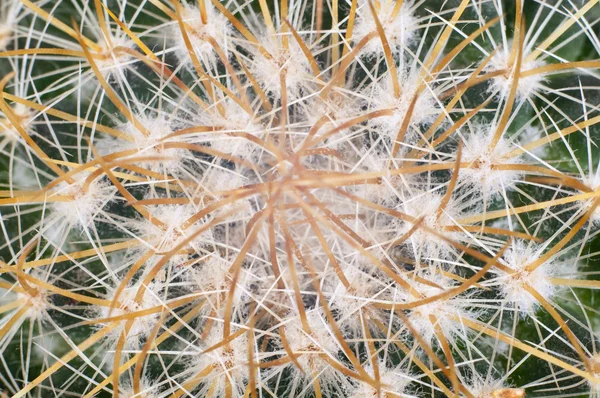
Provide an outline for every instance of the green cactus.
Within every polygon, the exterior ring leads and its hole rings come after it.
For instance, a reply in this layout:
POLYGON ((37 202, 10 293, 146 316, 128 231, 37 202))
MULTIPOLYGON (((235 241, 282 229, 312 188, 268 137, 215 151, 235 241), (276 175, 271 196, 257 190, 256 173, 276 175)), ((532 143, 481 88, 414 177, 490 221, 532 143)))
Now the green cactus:
POLYGON ((471 398, 600 397, 599 229, 600 225, 600 129, 600 5, 598 0, 4 0, 0 1, 0 388, 6 397, 353 397, 466 397, 471 398))

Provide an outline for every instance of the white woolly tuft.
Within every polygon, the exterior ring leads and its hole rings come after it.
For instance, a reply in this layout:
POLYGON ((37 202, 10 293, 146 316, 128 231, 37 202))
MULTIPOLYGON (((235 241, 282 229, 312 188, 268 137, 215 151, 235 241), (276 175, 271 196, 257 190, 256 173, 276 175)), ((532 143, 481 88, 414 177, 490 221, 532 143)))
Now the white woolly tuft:
POLYGON ((366 88, 363 94, 368 98, 367 106, 374 110, 381 110, 392 109, 392 114, 371 119, 371 124, 378 133, 392 140, 396 139, 399 131, 410 111, 410 119, 406 134, 411 134, 411 129, 421 124, 431 122, 435 116, 439 114, 439 107, 436 101, 434 92, 431 87, 418 88, 423 83, 422 78, 414 71, 398 70, 398 77, 401 89, 400 96, 395 97, 392 80, 388 74, 371 86, 366 88), (417 98, 414 106, 410 108, 415 97, 417 98))
MULTIPOLYGON (((372 319, 381 319, 378 312, 370 305, 372 302, 385 296, 385 289, 382 281, 378 280, 376 276, 370 275, 354 267, 347 267, 344 271, 344 275, 350 284, 347 288, 336 275, 332 275, 333 280, 327 280, 331 285, 331 289, 329 305, 339 313, 339 324, 343 326, 353 334, 359 333, 363 325, 361 313, 363 311, 372 319)), ((325 285, 326 293, 330 287, 325 285)))
POLYGON ((501 261, 502 263, 511 268, 511 271, 506 271, 499 269, 493 271, 498 277, 489 284, 492 285, 497 285, 508 304, 516 309, 524 315, 535 311, 540 306, 535 297, 525 290, 524 287, 528 286, 532 288, 545 299, 550 300, 555 294, 558 288, 549 279, 564 271, 556 261, 550 260, 545 262, 530 272, 527 268, 530 264, 537 260, 543 253, 541 249, 537 246, 520 241, 514 241, 511 246, 505 253, 501 261))
POLYGON ((520 178, 522 172, 515 170, 500 170, 496 167, 505 164, 516 164, 521 162, 519 158, 504 158, 504 156, 516 147, 503 135, 494 146, 492 145, 496 129, 493 125, 480 124, 475 127, 474 131, 463 139, 463 145, 461 162, 469 163, 469 167, 462 168, 459 173, 459 180, 471 185, 475 187, 486 198, 490 198, 496 195, 511 189, 520 178))
POLYGON ((52 213, 57 219, 66 220, 72 226, 77 226, 81 228, 86 228, 90 225, 105 206, 109 202, 113 199, 116 192, 115 187, 103 179, 95 178, 89 184, 85 184, 89 174, 84 172, 74 176, 76 179, 71 185, 67 182, 63 181, 58 184, 55 190, 52 191, 52 195, 65 196, 69 198, 67 201, 59 201, 52 203, 51 207, 52 213))
POLYGON ((5 21, 0 21, 0 51, 5 51, 10 44, 12 40, 12 37, 13 27, 8 25, 5 21))
POLYGON ((265 35, 258 39, 262 45, 271 56, 273 58, 268 58, 257 50, 253 51, 254 55, 250 67, 251 72, 264 90, 277 98, 281 98, 281 85, 280 76, 282 71, 285 71, 285 83, 288 94, 293 98, 298 96, 302 88, 306 87, 313 78, 309 62, 302 51, 300 46, 295 40, 290 38, 287 50, 283 47, 280 36, 265 35))
MULTIPOLYGON (((506 48, 501 48, 493 55, 485 70, 490 72, 503 70, 505 73, 491 80, 489 90, 492 92, 496 92, 502 97, 507 97, 511 89, 514 79, 513 73, 514 65, 510 63, 511 47, 506 48)), ((519 77, 517 92, 519 100, 524 100, 532 96, 543 89, 543 85, 545 78, 540 74, 534 74, 529 76, 519 77)), ((523 60, 521 66, 520 73, 546 65, 543 61, 537 59, 533 61, 525 61, 529 54, 525 52, 522 56, 523 60)))
MULTIPOLYGON (((243 397, 246 384, 249 377, 249 369, 247 361, 248 355, 248 349, 247 334, 244 333, 226 344, 205 353, 195 355, 192 361, 192 368, 194 372, 203 374, 201 388, 198 396, 206 396, 205 394, 212 389, 214 396, 225 396, 225 391, 227 382, 231 383, 232 389, 233 397, 243 397)), ((223 324, 216 320, 211 326, 210 331, 205 339, 201 343, 200 350, 208 350, 223 342, 223 324)), ((237 332, 234 329, 232 333, 237 332)))
MULTIPOLYGON (((0 112, 0 149, 3 145, 2 144, 3 140, 13 143, 21 139, 21 135, 17 129, 10 121, 7 116, 0 112)), ((33 110, 20 103, 15 103, 11 105, 13 114, 19 121, 22 127, 29 133, 33 132, 32 126, 30 124, 35 114, 33 110)))
POLYGON ((123 36, 111 37, 111 42, 112 46, 109 48, 107 44, 102 39, 100 53, 102 56, 93 60, 104 77, 110 80, 120 78, 119 70, 124 71, 126 67, 136 59, 128 53, 120 50, 115 51, 118 47, 133 49, 135 45, 133 41, 124 35, 123 36))
POLYGON ((20 2, 12 0, 5 0, 0 6, 0 51, 6 51, 15 38, 17 31, 16 27, 17 23, 17 18, 22 5, 20 2))
MULTIPOLYGON (((590 170, 590 175, 586 176, 582 182, 588 187, 595 191, 600 188, 600 173, 592 173, 590 170)), ((595 209, 590 216, 590 222, 597 226, 600 225, 600 205, 595 208, 595 209)), ((590 198, 590 199, 580 202, 582 208, 586 210, 590 209, 593 205, 596 198, 590 198)))
POLYGON ((228 134, 229 133, 244 133, 261 138, 265 131, 265 127, 260 121, 256 120, 255 116, 242 109, 238 104, 228 98, 224 103, 224 113, 222 116, 219 112, 215 112, 209 119, 209 123, 219 127, 219 131, 210 135, 209 141, 212 148, 223 153, 254 162, 259 161, 261 148, 256 144, 247 138, 228 134))
MULTIPOLYGON (((125 315, 132 313, 150 309, 159 306, 163 303, 160 298, 163 293, 163 284, 156 282, 152 282, 146 289, 140 302, 136 301, 136 296, 142 284, 134 284, 124 289, 120 295, 118 301, 118 306, 111 311, 111 308, 107 306, 96 306, 92 307, 91 312, 95 317, 102 318, 107 318, 125 315)), ((135 317, 127 334, 125 345, 125 349, 139 349, 141 343, 150 333, 159 317, 159 313, 154 313, 135 317)), ((109 333, 106 337, 108 344, 115 344, 125 330, 126 321, 121 321, 120 326, 109 333)), ((117 290, 112 288, 111 293, 108 297, 113 298, 117 290)))
MULTIPOLYGON (((600 354, 596 353, 590 358, 589 357, 591 374, 596 380, 600 380, 600 354)), ((590 397, 596 398, 600 397, 600 382, 596 382, 595 380, 589 380, 588 383, 590 386, 590 397)))
POLYGON ((24 316, 32 321, 42 319, 47 312, 50 308, 50 298, 48 293, 38 288, 37 290, 37 294, 33 296, 27 292, 19 293, 16 294, 16 300, 24 300, 27 309, 24 316))
POLYGON ((464 239, 463 233, 445 230, 445 227, 451 227, 456 225, 456 221, 460 216, 460 204, 455 199, 451 199, 443 211, 439 210, 444 199, 444 195, 431 192, 421 192, 415 191, 400 204, 397 210, 417 219, 422 218, 420 227, 411 232, 415 224, 394 219, 391 224, 396 226, 395 230, 394 239, 402 239, 406 234, 411 233, 406 243, 410 246, 415 258, 447 259, 453 257, 453 253, 456 251, 450 242, 424 229, 426 226, 430 231, 443 232, 444 237, 453 241, 460 241, 464 239))
POLYGON ((304 372, 310 375, 314 372, 318 373, 330 365, 319 357, 322 353, 335 358, 340 349, 335 337, 327 321, 319 311, 314 310, 306 313, 308 323, 310 327, 310 333, 303 330, 302 325, 299 318, 295 317, 289 322, 285 323, 285 330, 286 338, 292 350, 295 354, 303 354, 297 359, 304 372))
MULTIPOLYGON (((214 308, 220 308, 232 286, 233 276, 229 271, 230 266, 233 260, 221 257, 220 255, 213 253, 202 259, 200 266, 189 270, 186 277, 194 283, 193 293, 203 292, 214 308)), ((243 269, 239 276, 235 287, 234 298, 234 305, 241 308, 248 303, 251 294, 260 289, 267 275, 265 270, 260 266, 256 266, 249 270, 243 269)))
MULTIPOLYGON (((142 239, 149 245, 159 254, 164 254, 172 250, 180 244, 188 239, 194 231, 202 227, 202 222, 198 222, 185 229, 183 227, 193 215, 201 211, 192 205, 171 205, 151 206, 152 219, 141 218, 130 223, 132 229, 136 230, 142 239)), ((189 254, 184 252, 191 251, 213 242, 212 231, 208 230, 195 237, 189 242, 176 254, 169 258, 170 263, 176 265, 183 265, 189 258, 189 254)))
MULTIPOLYGON (((458 338, 466 339, 468 330, 461 323, 461 319, 477 319, 478 315, 478 311, 471 309, 468 303, 468 293, 453 297, 440 299, 426 304, 420 305, 413 309, 408 317, 411 325, 416 331, 425 341, 430 342, 439 338, 436 336, 439 329, 443 335, 451 344, 458 338)), ((433 284, 431 285, 418 282, 410 284, 417 289, 422 297, 415 297, 407 292, 401 292, 398 296, 408 304, 417 301, 422 298, 427 298, 439 295, 455 287, 456 282, 435 274, 427 273, 420 275, 433 284)))
POLYGON ((173 148, 165 148, 163 145, 169 142, 178 142, 167 138, 170 135, 177 130, 177 123, 161 112, 157 115, 138 115, 137 119, 149 134, 147 135, 130 122, 120 127, 123 132, 132 138, 133 142, 111 138, 102 139, 98 144, 98 148, 101 154, 104 155, 126 151, 133 151, 135 155, 130 155, 129 157, 157 158, 144 160, 134 163, 142 167, 160 173, 173 173, 179 171, 183 164, 185 158, 188 154, 187 149, 173 148))
MULTIPOLYGON (((205 62, 211 64, 217 59, 217 53, 213 45, 209 39, 212 38, 217 44, 221 51, 227 54, 227 43, 228 39, 231 34, 231 26, 227 18, 214 7, 210 0, 198 0, 205 2, 207 17, 207 24, 202 23, 201 14, 199 8, 184 1, 183 3, 181 19, 186 25, 186 33, 193 49, 198 57, 205 62)), ((181 61, 191 62, 191 58, 187 47, 179 24, 175 21, 170 27, 169 33, 172 38, 176 56, 181 61)))
MULTIPOLYGON (((383 28, 384 33, 392 51, 397 52, 403 51, 415 38, 417 34, 418 22, 414 15, 409 1, 405 1, 400 8, 398 14, 394 15, 395 2, 389 1, 383 1, 378 3, 377 17, 383 28)), ((353 36, 353 42, 358 43, 365 37, 373 32, 377 32, 377 26, 375 20, 366 0, 361 0, 353 36)), ((362 52, 368 55, 383 55, 383 47, 379 36, 375 36, 363 48, 362 52)))
MULTIPOLYGON (((341 373, 326 362, 322 356, 326 356, 339 363, 338 353, 340 349, 332 330, 320 310, 312 310, 306 312, 310 332, 304 331, 299 318, 295 315, 290 319, 284 319, 284 331, 286 339, 302 370, 298 369, 296 365, 292 363, 287 364, 283 367, 277 367, 270 369, 265 379, 277 377, 288 368, 292 375, 286 391, 299 397, 311 396, 314 388, 313 378, 319 374, 319 383, 322 393, 333 391, 346 391, 350 386, 348 379, 341 373), (293 391, 300 391, 298 394, 293 391)), ((279 350, 285 354, 283 347, 279 350)))
POLYGON ((152 386, 152 381, 145 378, 140 381, 139 393, 135 395, 134 387, 133 389, 132 383, 125 383, 119 384, 119 398, 160 398, 159 390, 156 386, 152 386))
POLYGON ((468 389, 474 398, 488 398, 492 397, 507 398, 520 398, 525 397, 525 392, 523 389, 519 389, 508 387, 505 384, 502 380, 490 379, 484 379, 480 376, 476 375, 469 383, 468 389))
MULTIPOLYGON (((381 383, 381 388, 379 392, 371 385, 362 381, 357 384, 348 396, 348 398, 371 398, 379 396, 385 397, 390 396, 400 396, 404 398, 410 398, 414 396, 405 394, 405 391, 412 379, 399 367, 394 369, 390 368, 384 363, 379 361, 378 365, 379 377, 378 381, 381 383)), ((374 367, 370 364, 364 367, 367 374, 369 374, 372 378, 374 375, 374 367)))

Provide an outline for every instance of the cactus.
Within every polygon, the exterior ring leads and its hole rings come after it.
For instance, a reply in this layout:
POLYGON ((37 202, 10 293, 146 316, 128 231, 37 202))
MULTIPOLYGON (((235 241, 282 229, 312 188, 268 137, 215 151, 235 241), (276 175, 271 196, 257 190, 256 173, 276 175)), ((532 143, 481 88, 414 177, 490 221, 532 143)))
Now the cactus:
POLYGON ((600 316, 597 308, 600 165, 597 144, 600 132, 598 0, 247 0, 3 0, 0 7, 0 382, 3 396, 20 397, 418 397, 502 398, 600 396, 600 316))

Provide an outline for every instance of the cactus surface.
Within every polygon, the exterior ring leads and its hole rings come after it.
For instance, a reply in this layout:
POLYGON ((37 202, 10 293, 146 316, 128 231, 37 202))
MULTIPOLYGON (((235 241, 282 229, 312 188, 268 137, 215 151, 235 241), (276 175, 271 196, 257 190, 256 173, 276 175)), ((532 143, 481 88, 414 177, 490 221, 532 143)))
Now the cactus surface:
POLYGON ((5 397, 111 397, 115 398, 256 397, 465 397, 469 398, 600 397, 600 313, 597 292, 600 287, 600 2, 591 0, 1 0, 0 11, 0 389, 5 397))

